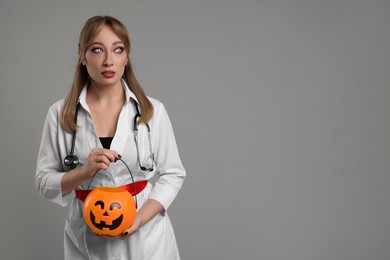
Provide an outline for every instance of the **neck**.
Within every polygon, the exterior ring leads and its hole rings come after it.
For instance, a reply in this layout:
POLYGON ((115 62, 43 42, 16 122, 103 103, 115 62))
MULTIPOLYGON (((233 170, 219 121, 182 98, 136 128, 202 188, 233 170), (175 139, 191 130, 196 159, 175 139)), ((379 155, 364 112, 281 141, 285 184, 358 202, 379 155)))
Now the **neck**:
POLYGON ((125 93, 122 86, 120 81, 117 83, 113 85, 107 86, 109 85, 101 85, 95 82, 91 81, 89 88, 88 86, 87 96, 87 100, 91 102, 102 104, 108 104, 119 101, 124 101, 125 97, 125 93))

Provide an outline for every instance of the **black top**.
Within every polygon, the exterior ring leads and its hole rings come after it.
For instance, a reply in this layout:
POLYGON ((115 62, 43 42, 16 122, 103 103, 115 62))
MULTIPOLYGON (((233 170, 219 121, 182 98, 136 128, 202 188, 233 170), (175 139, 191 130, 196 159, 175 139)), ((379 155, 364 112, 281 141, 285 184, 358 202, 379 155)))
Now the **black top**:
POLYGON ((101 143, 103 147, 103 148, 108 149, 110 149, 111 144, 113 139, 113 137, 99 137, 101 143))

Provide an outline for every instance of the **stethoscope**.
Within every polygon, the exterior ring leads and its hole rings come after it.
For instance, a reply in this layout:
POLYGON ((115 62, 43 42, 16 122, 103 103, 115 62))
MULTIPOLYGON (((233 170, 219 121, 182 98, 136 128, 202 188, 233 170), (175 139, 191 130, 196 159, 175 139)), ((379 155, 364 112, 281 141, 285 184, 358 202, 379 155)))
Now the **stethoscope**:
MULTIPOLYGON (((149 156, 146 157, 150 160, 150 167, 146 167, 141 164, 138 140, 138 128, 137 124, 138 119, 141 115, 137 103, 132 97, 131 100, 134 105, 136 110, 136 114, 134 118, 133 127, 134 137, 136 146, 137 154, 137 159, 139 166, 142 171, 153 171, 154 156, 152 152, 151 139, 150 131, 150 127, 148 123, 145 124, 147 128, 148 139, 149 147, 149 156)), ((64 163, 68 170, 71 170, 75 168, 79 165, 79 159, 74 153, 75 144, 76 138, 76 134, 77 130, 75 130, 72 135, 72 141, 70 153, 64 158, 64 163)), ((75 113, 74 120, 75 125, 77 125, 78 110, 80 106, 80 102, 78 102, 75 113)))
MULTIPOLYGON (((153 167, 154 157, 152 150, 150 132, 150 127, 148 123, 145 124, 147 128, 148 134, 149 150, 149 154, 148 158, 150 159, 151 163, 150 162, 151 167, 146 167, 141 165, 139 153, 138 136, 138 128, 137 124, 138 119, 141 115, 139 111, 138 105, 136 101, 131 97, 132 102, 134 105, 136 110, 136 114, 134 118, 134 122, 133 129, 137 153, 137 159, 139 166, 142 171, 153 171, 153 167)), ((68 170, 71 170, 75 168, 79 165, 79 159, 74 153, 76 134, 77 130, 75 130, 72 135, 72 143, 70 152, 64 159, 64 163, 68 170)), ((135 183, 133 175, 129 167, 121 157, 117 160, 123 161, 122 162, 126 167, 131 177, 133 183, 135 183)), ((76 109, 74 120, 75 125, 77 125, 78 110, 80 106, 80 102, 78 102, 76 109)), ((90 185, 96 174, 90 180, 88 185, 87 190, 89 190, 90 185)), ((136 208, 138 208, 137 196, 134 195, 136 203, 136 208)), ((134 184, 134 194, 137 194, 136 189, 134 184)))

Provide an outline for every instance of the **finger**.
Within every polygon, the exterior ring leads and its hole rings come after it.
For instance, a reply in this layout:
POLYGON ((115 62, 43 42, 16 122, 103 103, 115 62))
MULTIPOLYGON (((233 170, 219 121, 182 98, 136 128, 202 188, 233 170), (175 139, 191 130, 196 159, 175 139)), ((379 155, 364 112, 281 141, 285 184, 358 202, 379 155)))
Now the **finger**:
POLYGON ((115 162, 121 158, 121 157, 116 151, 108 150, 110 149, 100 148, 93 148, 91 151, 91 156, 98 155, 105 155, 110 161, 111 162, 115 162))
POLYGON ((111 161, 104 155, 99 155, 97 156, 96 156, 94 161, 96 162, 94 163, 103 163, 107 165, 108 166, 110 165, 111 161))
POLYGON ((107 164, 100 162, 102 163, 97 163, 96 166, 97 170, 108 170, 109 166, 107 164))
POLYGON ((133 234, 138 231, 141 226, 141 219, 138 217, 137 217, 130 228, 127 229, 123 234, 122 239, 126 239, 133 234))
POLYGON ((117 153, 117 158, 116 156, 115 162, 121 159, 123 157, 121 155, 117 153))
POLYGON ((132 226, 120 235, 119 235, 116 237, 122 240, 125 240, 138 230, 138 228, 134 228, 134 226, 132 226))
POLYGON ((131 236, 126 232, 124 232, 124 233, 117 236, 117 238, 121 240, 125 240, 129 238, 127 237, 131 236))
POLYGON ((102 154, 103 155, 107 157, 110 161, 111 162, 117 162, 115 161, 119 159, 119 157, 120 157, 118 153, 114 151, 106 149, 103 149, 102 154))

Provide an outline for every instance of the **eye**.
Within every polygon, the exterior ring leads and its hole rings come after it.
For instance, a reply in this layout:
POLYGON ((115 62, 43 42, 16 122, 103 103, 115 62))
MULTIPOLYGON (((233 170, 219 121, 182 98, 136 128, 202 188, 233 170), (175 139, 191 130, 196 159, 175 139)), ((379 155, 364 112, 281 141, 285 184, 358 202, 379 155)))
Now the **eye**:
POLYGON ((95 53, 102 53, 103 51, 103 49, 99 47, 95 47, 97 48, 92 48, 91 51, 95 53))
POLYGON ((121 205, 119 203, 115 202, 110 205, 110 210, 113 210, 116 206, 117 209, 121 209, 121 205))
POLYGON ((122 53, 124 50, 124 48, 123 47, 119 47, 115 49, 114 52, 118 53, 122 53))
POLYGON ((101 208, 102 210, 104 207, 104 202, 100 201, 96 201, 98 202, 95 202, 94 206, 98 206, 98 204, 101 208))

